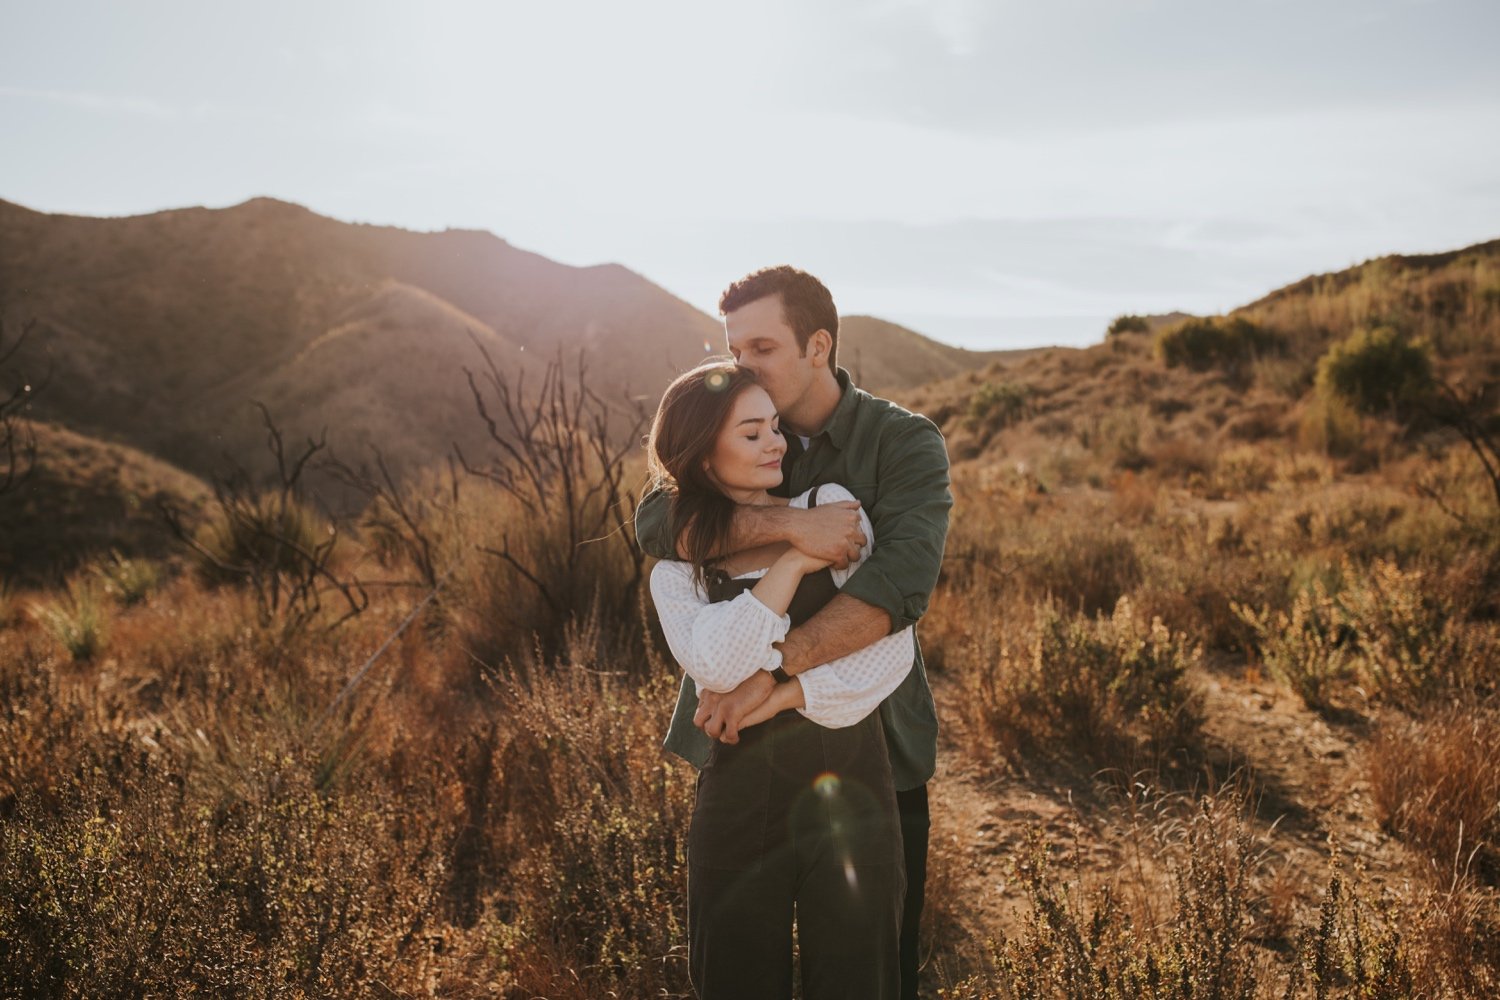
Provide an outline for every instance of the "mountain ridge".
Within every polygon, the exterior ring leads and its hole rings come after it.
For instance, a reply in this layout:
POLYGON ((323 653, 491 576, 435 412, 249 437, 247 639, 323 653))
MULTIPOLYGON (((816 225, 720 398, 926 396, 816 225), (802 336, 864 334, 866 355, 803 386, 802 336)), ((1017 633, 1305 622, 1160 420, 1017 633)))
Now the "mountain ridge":
MULTIPOLYGON (((592 388, 605 398, 649 403, 676 374, 714 352, 723 339, 721 323, 621 263, 570 266, 521 248, 484 229, 454 228, 427 232, 374 223, 341 221, 275 197, 257 196, 224 208, 188 206, 114 218, 48 213, 0 199, 0 315, 13 327, 35 318, 37 328, 17 360, 28 370, 56 371, 53 389, 35 400, 36 415, 84 433, 125 442, 202 477, 222 469, 224 452, 252 464, 262 453, 263 430, 251 402, 265 402, 289 440, 328 434, 337 451, 354 454, 377 444, 401 474, 442 461, 455 443, 476 454, 492 443, 477 416, 465 371, 481 364, 481 343, 506 377, 587 353, 592 388)), ((850 317, 851 344, 865 387, 884 392, 985 363, 991 355, 952 348, 874 318, 850 317)))

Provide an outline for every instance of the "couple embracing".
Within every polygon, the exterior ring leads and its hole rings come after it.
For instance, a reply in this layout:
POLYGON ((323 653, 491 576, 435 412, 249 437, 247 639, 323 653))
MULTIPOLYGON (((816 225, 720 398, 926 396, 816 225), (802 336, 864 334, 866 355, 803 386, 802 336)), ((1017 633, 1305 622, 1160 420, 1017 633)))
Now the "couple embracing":
POLYGON ((685 675, 665 746, 700 769, 688 844, 689 974, 702 1000, 791 1000, 794 920, 805 1000, 914 998, 928 836, 927 783, 936 767, 936 715, 914 630, 937 580, 952 502, 944 442, 932 422, 856 388, 836 362, 838 319, 831 295, 818 279, 792 267, 759 270, 731 285, 719 300, 733 362, 709 362, 676 379, 662 399, 647 445, 655 487, 640 504, 636 524, 640 545, 659 559, 650 586, 666 639, 685 675))

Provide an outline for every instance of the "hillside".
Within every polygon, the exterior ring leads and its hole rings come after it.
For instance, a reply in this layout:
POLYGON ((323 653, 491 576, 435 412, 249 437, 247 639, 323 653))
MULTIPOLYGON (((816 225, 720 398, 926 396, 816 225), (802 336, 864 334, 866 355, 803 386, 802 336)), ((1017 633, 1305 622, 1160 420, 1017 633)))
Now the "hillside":
POLYGON ((42 423, 33 425, 37 443, 37 463, 22 486, 0 498, 0 581, 23 586, 52 585, 73 570, 117 550, 128 555, 165 560, 178 550, 157 510, 162 500, 190 513, 201 510, 211 492, 205 483, 131 447, 82 436, 64 428, 42 423))
POLYGON ((513 247, 490 234, 464 231, 425 233, 340 222, 264 197, 222 210, 188 208, 114 220, 46 215, 0 201, 0 302, 10 322, 38 321, 22 365, 55 373, 48 392, 36 399, 37 414, 87 432, 102 430, 201 474, 218 468, 220 451, 254 454, 260 438, 249 400, 265 400, 293 440, 329 427, 331 442, 348 452, 362 439, 380 440, 402 465, 443 456, 454 439, 479 442, 463 368, 480 362, 471 335, 491 352, 502 371, 518 371, 527 350, 537 366, 557 353, 589 349, 605 379, 601 389, 652 390, 703 353, 703 342, 720 334, 716 322, 621 266, 571 268, 513 247))
MULTIPOLYGON (((275 199, 259 198, 222 210, 188 208, 126 218, 90 218, 43 214, 0 200, 0 316, 14 329, 35 318, 36 327, 17 363, 29 372, 53 372, 47 391, 35 400, 36 415, 90 434, 103 432, 203 476, 224 470, 226 453, 245 465, 264 467, 263 433, 250 401, 265 402, 291 442, 328 431, 329 444, 342 456, 366 457, 368 445, 379 444, 398 474, 442 460, 456 441, 470 454, 483 454, 487 440, 462 369, 481 364, 477 341, 507 377, 586 350, 594 389, 606 398, 655 399, 670 378, 723 344, 720 323, 618 264, 574 268, 516 248, 488 232, 463 230, 427 233, 337 221, 275 199)), ((845 339, 846 355, 875 390, 909 387, 992 360, 990 355, 942 346, 908 330, 866 317, 851 317, 845 339)))
POLYGON ((979 369, 991 363, 1012 360, 1035 352, 1031 350, 973 351, 942 344, 900 325, 869 316, 840 316, 840 364, 851 372, 857 384, 873 392, 884 393, 910 389, 963 372, 979 369))
POLYGON ((1406 340, 1427 345, 1439 374, 1482 395, 1500 384, 1500 240, 1444 254, 1382 257, 1341 271, 1307 277, 1229 313, 1227 320, 1243 320, 1276 345, 1236 364, 1166 365, 1159 354, 1161 336, 1189 319, 1181 314, 1145 318, 1145 331, 1120 333, 1086 349, 1054 348, 944 379, 898 395, 904 403, 932 416, 944 429, 956 458, 1022 460, 1058 479, 1075 479, 1086 464, 1096 485, 1121 470, 1141 471, 1158 460, 1183 470, 1210 471, 1225 450, 1265 439, 1330 448, 1335 455, 1369 462, 1398 429, 1377 420, 1362 429, 1352 415, 1343 414, 1341 426, 1329 426, 1313 392, 1318 361, 1333 345, 1364 329, 1391 328, 1406 340))

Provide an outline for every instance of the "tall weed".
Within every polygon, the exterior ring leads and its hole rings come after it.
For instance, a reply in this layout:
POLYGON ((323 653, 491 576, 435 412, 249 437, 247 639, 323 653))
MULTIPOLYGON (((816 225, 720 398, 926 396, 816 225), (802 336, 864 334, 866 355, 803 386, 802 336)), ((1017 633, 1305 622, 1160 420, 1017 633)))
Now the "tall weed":
POLYGON ((98 654, 106 642, 108 626, 108 613, 98 587, 91 581, 76 579, 70 581, 63 595, 40 601, 33 605, 33 615, 68 652, 74 661, 88 661, 98 654))
POLYGON ((162 575, 160 567, 149 559, 127 557, 116 550, 94 564, 93 571, 106 593, 115 598, 122 606, 129 607, 141 602, 160 585, 162 575))
POLYGON ((1367 769, 1380 822, 1427 857, 1442 875, 1475 876, 1500 885, 1500 716, 1489 710, 1452 706, 1424 719, 1401 722, 1392 720, 1378 730, 1367 753, 1367 769))
POLYGON ((1242 814, 1243 801, 1205 798, 1177 844, 1167 847, 1167 891, 1174 904, 1170 916, 1156 924, 1137 920, 1109 886, 1087 887, 1060 874, 1046 842, 1033 830, 1015 864, 1013 879, 1025 890, 1023 928, 993 945, 989 968, 939 992, 943 1000, 986 1000, 1086 998, 1101 1000, 1243 1000, 1263 996, 1396 1000, 1410 996, 1417 984, 1396 918, 1352 891, 1337 868, 1331 877, 1314 925, 1303 929, 1290 961, 1282 964, 1256 945, 1263 899, 1255 886, 1261 862, 1242 814))
POLYGON ((1143 758, 1191 743, 1198 723, 1198 705, 1185 674, 1201 658, 1201 649, 1183 634, 1170 632, 1158 619, 1145 621, 1123 597, 1110 615, 1092 619, 1061 613, 1054 605, 1041 605, 1023 630, 998 628, 990 637, 992 648, 982 651, 962 674, 964 711, 972 731, 997 748, 1082 759, 1096 765, 1132 769, 1143 758))
POLYGON ((1351 676, 1354 632, 1348 614, 1320 581, 1316 580, 1294 597, 1289 611, 1257 609, 1235 602, 1230 604, 1235 614, 1252 630, 1261 659, 1270 674, 1285 684, 1310 707, 1321 709, 1331 707, 1329 700, 1335 685, 1351 676))

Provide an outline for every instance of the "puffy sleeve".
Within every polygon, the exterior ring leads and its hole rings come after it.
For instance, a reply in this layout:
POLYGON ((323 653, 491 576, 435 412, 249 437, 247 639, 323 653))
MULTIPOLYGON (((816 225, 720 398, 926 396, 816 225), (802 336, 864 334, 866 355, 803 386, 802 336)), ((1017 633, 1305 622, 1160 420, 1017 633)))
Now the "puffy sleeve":
MULTIPOLYGON (((914 629, 908 625, 855 652, 799 674, 806 706, 798 710, 811 721, 828 728, 840 728, 853 725, 875 710, 883 700, 896 690, 913 666, 915 655, 914 629)), ((833 570, 834 582, 841 587, 871 553, 875 538, 870 520, 861 507, 860 520, 867 542, 858 559, 845 570, 833 570)), ((856 499, 845 487, 830 483, 818 490, 818 502, 823 504, 856 499)))
POLYGON ((790 626, 790 617, 776 614, 747 590, 730 601, 712 602, 695 586, 691 564, 670 559, 654 566, 650 582, 652 595, 668 645, 675 659, 702 690, 727 693, 759 670, 771 670, 781 664, 781 653, 771 645, 785 638, 790 626))

